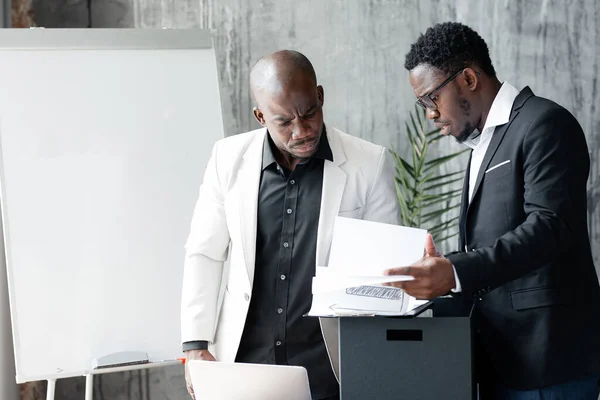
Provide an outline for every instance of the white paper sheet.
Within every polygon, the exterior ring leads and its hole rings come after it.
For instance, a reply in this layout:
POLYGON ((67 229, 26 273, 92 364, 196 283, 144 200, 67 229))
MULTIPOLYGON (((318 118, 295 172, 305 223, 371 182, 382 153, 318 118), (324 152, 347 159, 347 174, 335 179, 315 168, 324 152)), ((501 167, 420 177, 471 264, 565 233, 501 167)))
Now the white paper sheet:
POLYGON ((337 216, 330 253, 329 263, 328 267, 317 267, 313 285, 313 301, 309 315, 318 316, 362 315, 399 315, 422 304, 402 290, 382 285, 382 283, 412 280, 413 276, 384 276, 383 272, 389 268, 410 265, 422 257, 426 230, 352 219, 337 216))
POLYGON ((408 275, 401 275, 385 276, 381 275, 371 276, 348 276, 339 272, 341 271, 328 267, 316 267, 316 276, 313 282, 312 288, 313 294, 318 293, 329 292, 359 286, 378 285, 389 282, 396 282, 413 280, 415 277, 408 275))
POLYGON ((410 265, 422 258, 427 230, 341 217, 337 217, 334 229, 328 267, 343 270, 345 275, 354 276, 367 276, 382 275, 384 270, 390 268, 410 265))

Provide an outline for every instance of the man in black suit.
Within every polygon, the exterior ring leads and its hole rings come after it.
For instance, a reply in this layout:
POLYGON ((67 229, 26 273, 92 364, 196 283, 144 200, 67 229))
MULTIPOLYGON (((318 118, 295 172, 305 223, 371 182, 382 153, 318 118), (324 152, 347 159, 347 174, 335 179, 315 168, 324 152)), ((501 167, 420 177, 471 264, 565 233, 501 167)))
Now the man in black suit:
POLYGON ((478 378, 482 399, 598 399, 600 370, 600 290, 593 262, 587 226, 587 206, 586 187, 590 165, 589 155, 584 134, 576 119, 564 108, 549 100, 535 96, 528 86, 519 91, 509 84, 498 81, 485 41, 470 28, 459 23, 443 23, 431 27, 412 45, 405 62, 417 100, 444 135, 450 135, 472 148, 464 184, 460 221, 459 251, 443 257, 436 249, 429 235, 425 256, 412 266, 391 269, 388 274, 412 274, 416 280, 394 284, 415 297, 429 299, 450 293, 475 304, 474 317, 477 330, 478 378))

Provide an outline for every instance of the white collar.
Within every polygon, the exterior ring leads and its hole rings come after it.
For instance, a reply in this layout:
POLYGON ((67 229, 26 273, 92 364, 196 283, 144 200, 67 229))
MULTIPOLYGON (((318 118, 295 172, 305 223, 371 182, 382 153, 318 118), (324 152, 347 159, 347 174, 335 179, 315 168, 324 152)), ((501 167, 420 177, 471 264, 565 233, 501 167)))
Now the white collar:
MULTIPOLYGON (((484 134, 492 128, 508 123, 514 102, 520 91, 515 88, 515 87, 504 81, 494 100, 487 116, 483 131, 484 134)), ((472 148, 476 147, 481 137, 477 128, 470 137, 463 143, 472 148)))

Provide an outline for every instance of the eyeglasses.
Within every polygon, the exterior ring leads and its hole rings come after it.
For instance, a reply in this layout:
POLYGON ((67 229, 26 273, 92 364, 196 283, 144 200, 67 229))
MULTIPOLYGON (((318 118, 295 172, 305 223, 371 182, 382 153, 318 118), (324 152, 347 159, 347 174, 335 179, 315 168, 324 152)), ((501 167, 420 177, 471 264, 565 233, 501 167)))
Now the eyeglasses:
POLYGON ((444 81, 438 86, 434 89, 428 93, 417 98, 416 103, 425 109, 428 109, 432 111, 437 111, 438 107, 434 100, 431 97, 431 95, 440 90, 454 79, 460 75, 465 69, 462 69, 452 75, 444 81))

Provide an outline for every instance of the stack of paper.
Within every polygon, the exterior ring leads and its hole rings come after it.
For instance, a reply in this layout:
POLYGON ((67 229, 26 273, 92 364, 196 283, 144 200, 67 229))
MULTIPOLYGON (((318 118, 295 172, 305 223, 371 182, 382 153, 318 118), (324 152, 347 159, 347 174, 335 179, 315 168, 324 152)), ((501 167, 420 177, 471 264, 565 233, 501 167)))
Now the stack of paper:
POLYGON ((412 280, 413 276, 384 276, 383 272, 389 268, 410 265, 422 257, 426 232, 425 230, 340 217, 337 216, 330 253, 328 267, 317 267, 313 283, 313 302, 309 315, 318 316, 361 315, 401 315, 424 303, 407 294, 402 290, 382 285, 382 283, 412 280))

